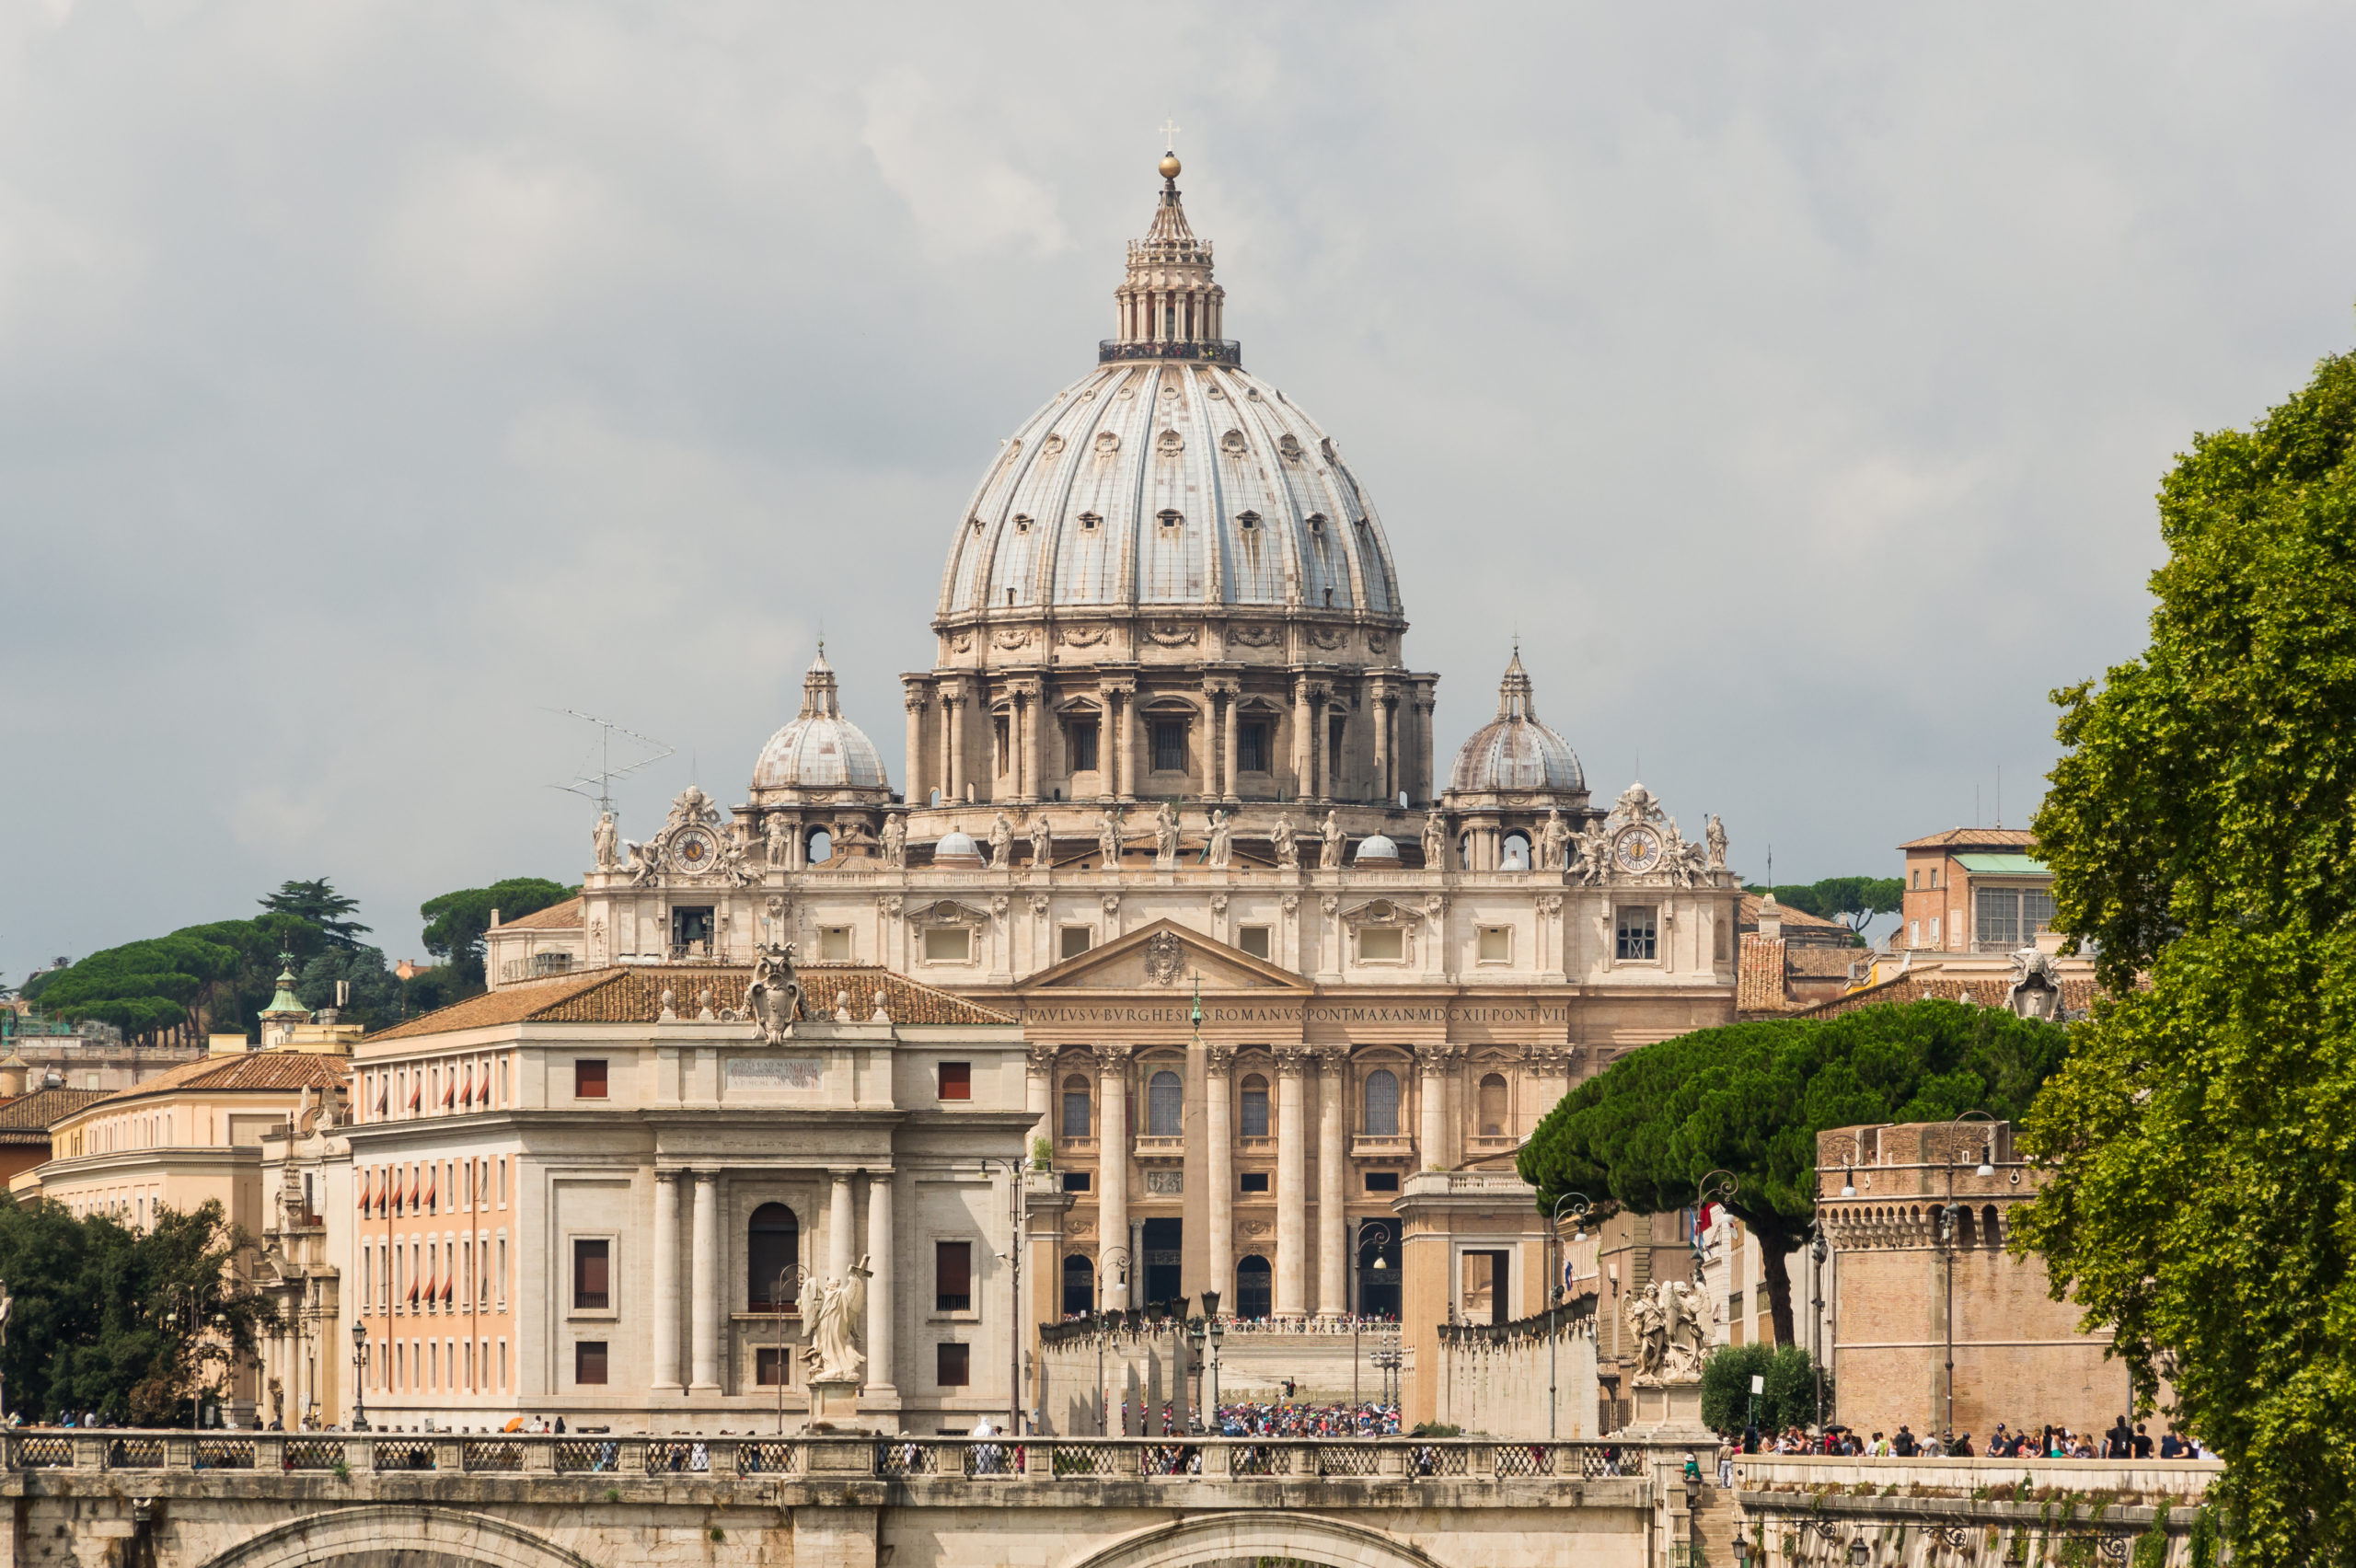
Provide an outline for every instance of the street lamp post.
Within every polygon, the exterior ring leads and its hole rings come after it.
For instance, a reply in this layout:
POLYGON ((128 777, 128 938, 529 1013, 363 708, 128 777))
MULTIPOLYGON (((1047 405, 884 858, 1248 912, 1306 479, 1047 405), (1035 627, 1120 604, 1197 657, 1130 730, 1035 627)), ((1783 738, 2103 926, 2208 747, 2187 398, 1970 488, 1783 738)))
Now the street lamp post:
MULTIPOLYGON (((6 1339, 6 1327, 13 1311, 13 1297, 7 1289, 5 1280, 0 1280, 0 1362, 4 1362, 6 1339)), ((4 1424, 6 1419, 5 1383, 0 1383, 0 1424, 4 1424)))
POLYGON ((1206 1371, 1207 1385, 1205 1405, 1212 1418, 1211 1435, 1218 1435, 1218 1345, 1224 1332, 1218 1309, 1222 1294, 1216 1290, 1206 1290, 1202 1294, 1207 1355, 1206 1371))
MULTIPOLYGON (((1378 1271, 1388 1271, 1385 1251, 1396 1234, 1387 1222, 1369 1221, 1361 1223, 1357 1243, 1358 1254, 1362 1261, 1370 1235, 1374 1239, 1376 1256, 1372 1267, 1378 1271)), ((1364 1303, 1362 1290, 1359 1304, 1362 1310, 1352 1318, 1353 1353, 1353 1424, 1358 1420, 1358 1409, 1362 1404, 1360 1380, 1360 1337, 1364 1303)))
POLYGON ((1826 1434, 1823 1381, 1824 1346, 1822 1341, 1824 1295, 1823 1273, 1829 1251, 1829 1245, 1823 1234, 1821 1216, 1811 1222, 1812 1238, 1809 1245, 1812 1287, 1812 1318, 1809 1339, 1814 1367, 1818 1436, 1821 1441, 1826 1434))
POLYGON ((981 1160, 982 1174, 987 1178, 994 1168, 1002 1169, 1008 1176, 1010 1212, 1010 1247, 1003 1258, 1011 1266, 1010 1346, 1010 1412, 1009 1435, 1022 1435, 1022 1395, 1020 1372, 1022 1335, 1021 1324, 1022 1314, 1021 1290, 1022 1232, 1025 1212, 1023 1175, 1030 1164, 1026 1158, 985 1157, 981 1160))
MULTIPOLYGON (((1945 1352, 1944 1422, 1934 1420, 1941 1433, 1942 1451, 1952 1439, 1954 1431, 1953 1273, 1960 1212, 1954 1196, 1956 1139, 1946 1140, 1946 1202, 1942 1212, 1944 1266, 1943 1270, 1945 1352)), ((1984 1178, 1995 1175, 1992 1159, 1994 1116, 1983 1111, 1971 1109, 1947 1123, 1951 1132, 1975 1117, 1990 1123, 1989 1143, 1984 1143, 1976 1173, 1984 1178)))
POLYGON ((1559 1304, 1565 1297, 1559 1228, 1566 1208, 1578 1218, 1580 1228, 1574 1240, 1584 1240, 1584 1219, 1591 1209, 1591 1202, 1582 1193, 1572 1192, 1560 1195, 1553 1206, 1549 1236, 1550 1271, 1548 1296, 1549 1390, 1549 1440, 1555 1440, 1557 1429, 1558 1381, 1556 1347, 1559 1304))
POLYGON ((1099 1395, 1099 1435, 1108 1435, 1109 1404, 1103 1380, 1103 1352, 1106 1315, 1103 1308, 1108 1274, 1114 1269, 1117 1257, 1118 1278, 1115 1282, 1126 1287, 1130 1257, 1126 1247, 1118 1244, 1101 1250, 1097 1262, 1095 1330, 1097 1348, 1097 1380, 1099 1395))
POLYGON ((354 1371, 352 1428, 356 1433, 369 1430, 364 1409, 364 1378, 369 1361, 366 1324, 355 1317, 352 1328, 352 1361, 354 1371))

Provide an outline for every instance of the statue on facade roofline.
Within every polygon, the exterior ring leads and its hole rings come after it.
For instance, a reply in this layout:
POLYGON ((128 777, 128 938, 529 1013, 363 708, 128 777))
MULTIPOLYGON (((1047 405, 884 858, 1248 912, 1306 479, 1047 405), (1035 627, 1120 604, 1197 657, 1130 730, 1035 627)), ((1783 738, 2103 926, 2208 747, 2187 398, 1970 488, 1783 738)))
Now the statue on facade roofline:
POLYGON ((1034 811, 1030 825, 1029 834, 1032 867, 1035 870, 1046 870, 1052 859, 1052 830, 1044 811, 1034 811))
POLYGON ((1718 815, 1713 813, 1708 816, 1705 830, 1705 838, 1708 853, 1706 869, 1713 872, 1726 870, 1728 838, 1718 815))
POLYGON ((1299 864, 1297 834, 1288 815, 1280 815, 1271 831, 1270 839, 1279 869, 1297 870, 1299 864))
POLYGON ((1175 869, 1179 847, 1180 834, 1176 814, 1170 802, 1164 801, 1157 811, 1154 827, 1155 864, 1157 870, 1175 869))
POLYGON ((987 840, 990 847, 989 870, 1009 870, 1011 861, 1012 830, 1011 821, 1002 811, 994 815, 987 840))
POLYGON ((1117 870, 1121 855, 1122 837, 1118 815, 1114 808, 1108 807, 1100 815, 1098 829, 1098 847, 1103 870, 1117 870))
POLYGON ((770 870, 790 870, 792 838, 792 828, 783 813, 772 813, 767 819, 764 831, 767 865, 770 870))
POLYGON ((1231 862, 1232 827, 1229 813, 1222 810, 1215 810, 1210 813, 1206 859, 1207 865, 1212 869, 1227 869, 1231 862))
POLYGON ((593 832, 595 869, 601 871, 609 871, 618 869, 618 832, 616 815, 610 811, 605 811, 601 815, 593 832))
POLYGON ((1422 829, 1422 847, 1425 869, 1445 870, 1448 865, 1448 835, 1446 824, 1438 808, 1435 806, 1429 812, 1422 829))
POLYGON ((882 854, 884 866, 898 870, 905 866, 907 832, 904 814, 895 812, 886 814, 881 836, 882 854))
POLYGON ((1338 822, 1338 813, 1330 810, 1321 830, 1322 844, 1320 860, 1321 869, 1341 869, 1345 836, 1338 822))
POLYGON ((1564 870, 1566 866, 1566 850, 1572 836, 1558 809, 1550 808, 1540 835, 1540 869, 1546 870, 1564 870))

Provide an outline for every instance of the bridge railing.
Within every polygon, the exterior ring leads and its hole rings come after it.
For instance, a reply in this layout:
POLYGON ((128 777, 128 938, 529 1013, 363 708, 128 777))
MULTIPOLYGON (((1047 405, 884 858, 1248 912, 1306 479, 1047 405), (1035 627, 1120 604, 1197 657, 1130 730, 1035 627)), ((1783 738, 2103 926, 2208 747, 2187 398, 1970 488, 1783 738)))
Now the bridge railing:
POLYGON ((533 1434, 258 1434, 225 1435, 104 1430, 7 1433, 4 1458, 7 1470, 335 1471, 341 1474, 436 1472, 460 1474, 710 1479, 806 1476, 964 1481, 988 1485, 1103 1479, 1195 1482, 1265 1478, 1384 1481, 1598 1480, 1646 1473, 1641 1446, 1596 1443, 1400 1438, 1355 1440, 1279 1437, 994 1438, 821 1434, 780 1437, 675 1435, 554 1435, 533 1434))

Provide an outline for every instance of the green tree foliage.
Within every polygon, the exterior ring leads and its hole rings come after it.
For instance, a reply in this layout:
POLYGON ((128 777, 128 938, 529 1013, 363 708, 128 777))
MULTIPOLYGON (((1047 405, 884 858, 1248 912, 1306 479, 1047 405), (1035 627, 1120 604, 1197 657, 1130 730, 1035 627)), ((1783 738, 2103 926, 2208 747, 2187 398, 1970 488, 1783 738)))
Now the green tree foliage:
POLYGON ((70 1022, 88 1019, 112 1024, 131 1039, 153 1041, 159 1034, 192 1021, 194 1006, 214 985, 237 974, 241 958, 235 949, 183 933, 101 951, 46 977, 39 994, 42 1005, 52 1016, 70 1022))
MULTIPOLYGON (((1720 1433, 1741 1434, 1753 1412, 1761 1432, 1773 1434, 1795 1426, 1812 1428, 1818 1421, 1818 1364, 1806 1349, 1796 1344, 1753 1343, 1718 1347, 1708 1355, 1703 1366, 1702 1418, 1704 1424, 1720 1433), (1764 1378, 1764 1389, 1753 1407, 1750 1389, 1753 1376, 1764 1378)), ((1823 1409, 1832 1408, 1833 1383, 1828 1368, 1822 1381, 1823 1409)))
POLYGON ((186 1401, 225 1394, 234 1361, 253 1355, 258 1334, 274 1320, 270 1304, 243 1285, 233 1262, 251 1249, 251 1239, 227 1221, 217 1201, 188 1214, 161 1210, 151 1228, 136 1231, 102 1216, 78 1220, 60 1205, 0 1206, 0 1271, 15 1300, 1 1363, 11 1409, 51 1416, 62 1410, 102 1412, 114 1420, 157 1424, 188 1420, 186 1401))
POLYGON ((427 922, 422 935, 426 951, 448 963, 460 997, 484 988, 485 936, 494 908, 504 921, 533 913, 572 897, 579 889, 540 878, 524 877, 502 880, 487 887, 458 890, 430 899, 421 905, 420 914, 427 922))
POLYGON ((2059 1166, 2020 1228, 2094 1325, 2109 1324, 2147 1401, 2165 1372, 2182 1419, 2229 1461, 2211 1498, 2240 1563, 2356 1564, 2356 356, 2337 357, 2250 432, 2202 435, 2173 468, 2159 495, 2167 563, 2154 574, 2150 646, 2138 660, 2056 695, 2065 750, 2034 826, 2054 874, 2058 928, 2092 949, 2115 998, 2074 1032, 2073 1055, 2028 1120, 2028 1147, 2059 1166))
MULTIPOLYGON (((1904 887, 1903 879, 1845 876, 1824 879, 1812 884, 1775 887, 1772 891, 1779 904, 1824 919, 1843 921, 1859 932, 1877 915, 1895 913, 1900 909, 1904 887)), ((1763 886, 1749 886, 1744 891, 1762 896, 1772 890, 1763 886)))
POLYGON ((401 982, 390 972, 382 951, 367 945, 349 948, 329 948, 299 966, 296 996, 306 1008, 314 1011, 337 1006, 337 981, 345 982, 349 997, 339 1014, 341 1022, 360 1024, 371 1031, 389 1027, 405 1017, 401 982))
MULTIPOLYGON (((1765 1020, 1697 1032, 1641 1047, 1575 1089, 1543 1119, 1517 1159, 1520 1175, 1540 1189, 1538 1207, 1548 1213, 1560 1193, 1575 1191, 1643 1214, 1675 1211, 1693 1205, 1698 1182, 1714 1169, 1731 1171, 1739 1184, 1726 1206, 1749 1226, 1773 1258, 1799 1245, 1814 1215, 1817 1134, 1854 1124, 1946 1120, 1972 1109, 2015 1120, 2064 1058, 2068 1037, 2061 1028, 1958 1002, 1925 1000, 1864 1008, 1834 1018, 1765 1020)), ((1789 1279, 1783 1269, 1766 1270, 1776 1339, 1794 1339, 1789 1279)))
POLYGON ((318 929, 328 946, 348 950, 359 947, 359 937, 369 932, 372 928, 347 918, 358 906, 356 900, 339 894, 326 878, 304 882, 287 881, 277 892, 258 901, 267 912, 302 920, 318 929))

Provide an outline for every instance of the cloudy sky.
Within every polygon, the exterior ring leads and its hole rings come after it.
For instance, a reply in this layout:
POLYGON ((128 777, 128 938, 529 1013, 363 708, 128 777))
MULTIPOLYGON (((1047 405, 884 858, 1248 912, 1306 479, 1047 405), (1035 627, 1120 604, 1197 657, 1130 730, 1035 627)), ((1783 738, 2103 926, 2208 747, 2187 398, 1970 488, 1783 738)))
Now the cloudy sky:
POLYGON ((789 717, 821 622, 850 709, 898 769, 897 671, 921 665, 949 530, 1000 436, 1091 362, 1126 241, 1149 219, 1164 118, 1177 120, 1189 214, 1217 249, 1246 361, 1334 431, 1385 515, 1415 624, 1408 657, 1442 674, 1444 749, 1485 718, 1516 628, 1546 718, 1571 737, 1600 794, 1642 773, 1686 820, 1723 813, 1748 875, 1895 874, 1899 839, 1962 822, 2024 819, 2053 753, 2048 693, 2141 647, 2158 478, 2193 431, 2246 423, 2350 340, 2356 289, 2356 8, 2327 5, 941 6, 0 2, 0 972, 242 912, 282 879, 326 874, 359 897, 392 954, 415 953, 421 899, 512 874, 576 875, 591 808, 562 792, 590 738, 560 708, 602 713, 678 748, 623 790, 626 832, 691 778, 738 800, 762 739, 789 717))

